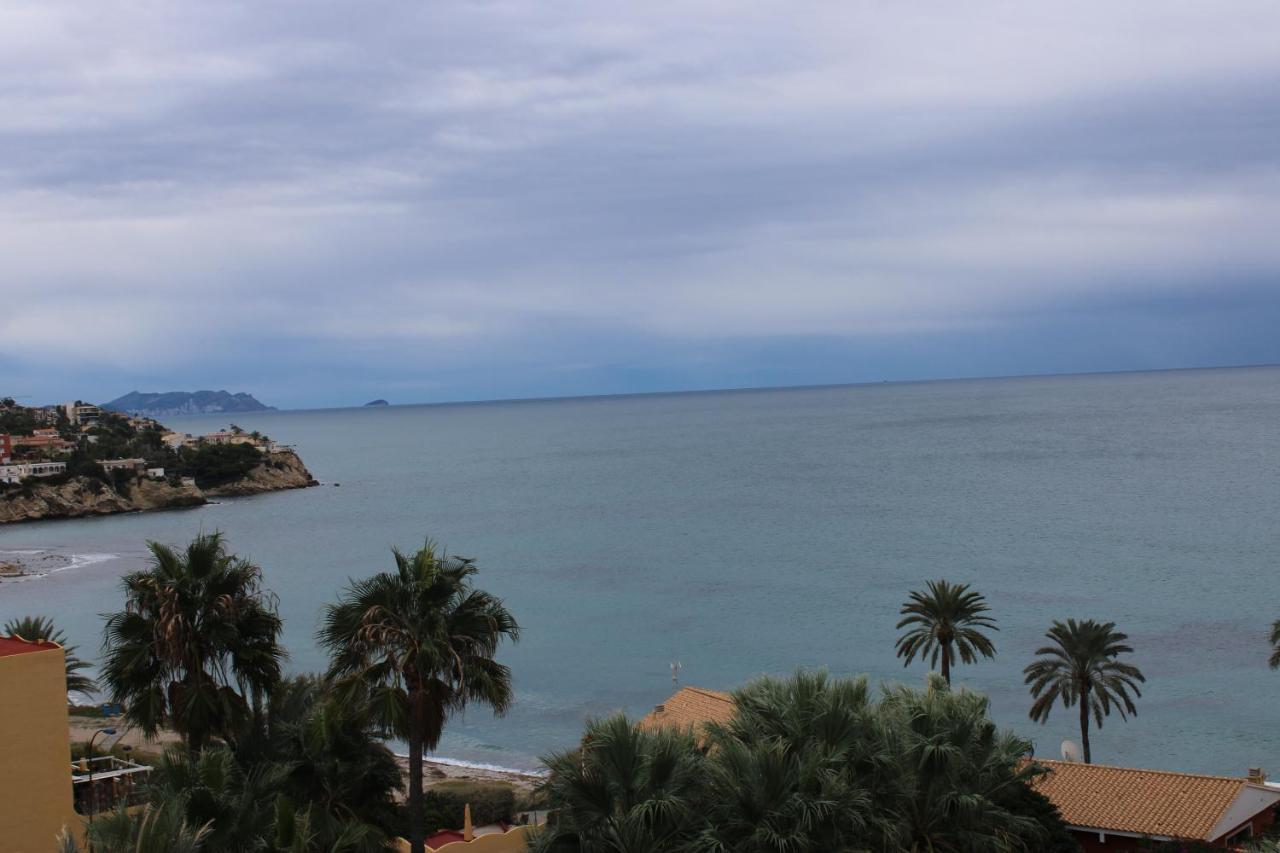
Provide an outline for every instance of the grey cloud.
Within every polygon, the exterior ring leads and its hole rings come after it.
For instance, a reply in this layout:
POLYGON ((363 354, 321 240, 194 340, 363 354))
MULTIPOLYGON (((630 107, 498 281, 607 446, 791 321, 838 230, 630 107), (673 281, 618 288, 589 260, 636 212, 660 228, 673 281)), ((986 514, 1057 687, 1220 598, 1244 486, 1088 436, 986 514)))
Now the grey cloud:
MULTIPOLYGON (((426 356, 458 378, 538 352, 530 389, 565 364, 606 365, 626 388, 672 352, 698 377, 728 370, 730 349, 751 360, 783 340, 801 364, 808 339, 884 348, 886 363, 906 364, 896 348, 983 330, 1025 341, 1024 329, 1081 323, 1100 304, 1132 318, 1135 301, 1229 324, 1205 305, 1244 290, 1264 301, 1280 264, 1275 243, 1280 64, 1267 37, 1280 19, 1270 4, 1243 4, 1229 17, 1209 3, 1040 7, 851 4, 820 9, 692 3, 675 10, 580 3, 178 3, 144 15, 128 4, 0 4, 0 106, 12 119, 0 125, 0 283, 13 306, 0 320, 0 363, 24 361, 39 340, 35 318, 57 314, 76 336, 108 317, 125 333, 111 359, 120 372, 150 371, 155 352, 166 353, 175 375, 194 365, 193 339, 234 370, 231 348, 294 353, 276 368, 296 372, 336 351, 374 371, 426 356)), ((72 346, 53 357, 74 361, 84 355, 72 346)))

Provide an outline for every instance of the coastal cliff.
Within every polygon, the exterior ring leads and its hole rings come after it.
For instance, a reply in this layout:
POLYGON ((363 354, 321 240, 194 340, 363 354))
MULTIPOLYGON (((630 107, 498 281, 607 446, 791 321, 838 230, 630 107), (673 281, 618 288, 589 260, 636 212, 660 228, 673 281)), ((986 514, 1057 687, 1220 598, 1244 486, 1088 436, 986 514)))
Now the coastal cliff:
POLYGON ((0 493, 0 524, 46 519, 71 518, 127 512, 149 511, 203 505, 212 497, 247 495, 279 490, 301 488, 317 484, 298 456, 290 450, 271 454, 239 479, 202 490, 194 485, 176 485, 166 481, 137 477, 126 480, 120 489, 93 477, 77 476, 56 484, 35 482, 0 493))
POLYGON ((292 451, 285 450, 269 454, 242 477, 232 482, 206 489, 205 494, 211 496, 241 496, 318 485, 299 457, 292 451))

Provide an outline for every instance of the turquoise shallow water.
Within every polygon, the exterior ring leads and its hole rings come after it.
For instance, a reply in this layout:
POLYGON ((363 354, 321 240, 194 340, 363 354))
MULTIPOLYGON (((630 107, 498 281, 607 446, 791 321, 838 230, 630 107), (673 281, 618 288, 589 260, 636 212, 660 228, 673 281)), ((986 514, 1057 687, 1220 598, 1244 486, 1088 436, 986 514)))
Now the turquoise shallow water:
MULTIPOLYGON (((388 567, 390 545, 412 548, 429 534, 479 561, 481 584, 506 598, 524 626, 525 640, 502 653, 517 675, 518 703, 502 721, 476 709, 450 725, 440 755, 506 766, 533 767, 538 754, 573 743, 585 717, 622 709, 640 715, 670 692, 669 661, 683 661, 683 682, 728 689, 759 673, 825 666, 835 673, 919 681, 923 668, 903 669, 893 656, 897 611, 908 590, 935 576, 972 582, 987 595, 1000 622, 997 659, 959 670, 957 681, 990 694, 997 720, 1034 739, 1040 754, 1055 758, 1061 739, 1074 736, 1074 714, 1057 712, 1047 726, 1032 725, 1020 674, 1052 618, 1091 617, 1113 620, 1130 633, 1149 683, 1134 720, 1111 719, 1093 738, 1097 761, 1233 774, 1258 764, 1280 772, 1280 674, 1267 670, 1267 629, 1280 610, 1274 591, 1280 555, 1280 368, 1244 369, 237 415, 236 422, 295 445, 324 487, 234 500, 194 510, 0 527, 0 549, 114 556, 33 580, 0 584, 0 618, 28 612, 50 612, 82 646, 97 648, 102 613, 119 605, 118 578, 141 561, 145 539, 183 542, 201 529, 223 529, 236 550, 259 561, 280 600, 294 669, 324 666, 312 639, 321 605, 335 597, 347 578, 388 567)), ((168 420, 190 432, 226 425, 225 416, 168 420)))

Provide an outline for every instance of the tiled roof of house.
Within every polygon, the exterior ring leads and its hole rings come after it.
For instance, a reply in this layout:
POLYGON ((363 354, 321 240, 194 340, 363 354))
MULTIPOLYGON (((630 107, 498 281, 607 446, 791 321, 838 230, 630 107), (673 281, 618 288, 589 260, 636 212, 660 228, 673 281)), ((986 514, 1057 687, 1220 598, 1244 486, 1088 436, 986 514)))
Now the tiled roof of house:
POLYGON ((29 641, 19 637, 8 637, 0 636, 0 657, 22 654, 60 648, 57 644, 46 640, 29 641))
POLYGON ((1144 835, 1211 841, 1210 835, 1236 799, 1250 783, 1245 779, 1127 768, 1037 759, 1051 771, 1037 780, 1033 786, 1051 800, 1068 825, 1144 835))
POLYGON ((657 706, 638 723, 642 729, 653 729, 665 727, 690 728, 696 729, 709 722, 725 723, 732 717, 734 709, 732 695, 689 685, 681 688, 663 703, 657 706))

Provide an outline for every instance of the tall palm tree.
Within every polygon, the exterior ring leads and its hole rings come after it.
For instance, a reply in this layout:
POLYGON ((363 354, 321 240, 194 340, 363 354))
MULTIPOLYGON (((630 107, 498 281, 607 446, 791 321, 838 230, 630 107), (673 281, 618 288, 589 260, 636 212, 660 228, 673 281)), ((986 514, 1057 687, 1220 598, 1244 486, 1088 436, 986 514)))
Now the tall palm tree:
POLYGON ((49 640, 63 647, 65 662, 67 691, 89 695, 97 692, 99 685, 90 677, 80 673, 84 670, 90 668, 90 664, 76 656, 77 646, 69 645, 64 632, 57 628, 50 618, 42 616, 28 616, 8 621, 3 628, 3 633, 10 636, 17 636, 27 640, 49 640))
POLYGON ((247 727, 253 706, 280 680, 284 650, 277 644, 282 625, 271 596, 262 589, 260 567, 229 553, 220 533, 198 535, 182 552, 155 542, 148 543, 152 556, 151 568, 125 576, 126 609, 108 616, 105 631, 103 676, 115 700, 125 704, 127 719, 150 736, 166 723, 183 736, 189 748, 197 752, 213 737, 230 738, 247 727))
POLYGON ((904 666, 909 665, 917 655, 929 658, 931 667, 941 662, 941 674, 947 684, 951 683, 951 668, 957 654, 963 663, 974 663, 979 655, 988 658, 994 657, 994 646, 984 632, 998 630, 994 620, 985 614, 990 610, 984 597, 966 584, 952 584, 945 580, 927 582, 927 592, 912 591, 908 602, 899 611, 903 617, 897 624, 897 629, 911 628, 899 638, 896 647, 898 656, 904 658, 904 666))
POLYGON ((1273 669, 1280 669, 1280 620, 1276 620, 1272 626, 1269 640, 1272 647, 1272 652, 1269 659, 1269 666, 1273 669))
POLYGON ((1067 708, 1079 703, 1079 720, 1085 764, 1091 763, 1089 724, 1091 714, 1098 728, 1114 706, 1122 719, 1137 712, 1132 698, 1142 696, 1138 685, 1146 679, 1136 666, 1117 660, 1122 655, 1131 654, 1134 650, 1126 643, 1127 635, 1115 630, 1115 623, 1068 619, 1066 623, 1055 621, 1045 636, 1053 643, 1035 651, 1038 658, 1024 669, 1025 681, 1035 699, 1029 715, 1032 720, 1045 724, 1054 704, 1059 701, 1067 708))
POLYGON ((385 729, 409 741, 409 834, 412 853, 425 851, 422 782, 423 751, 436 749, 448 717, 473 703, 488 705, 497 714, 505 713, 513 698, 510 670, 494 658, 501 641, 519 638, 518 624, 499 598, 472 586, 471 577, 478 571, 472 559, 448 556, 430 540, 411 556, 394 549, 395 570, 352 582, 337 604, 327 606, 318 639, 332 654, 328 675, 345 694, 367 696, 373 708, 379 708, 385 729))

